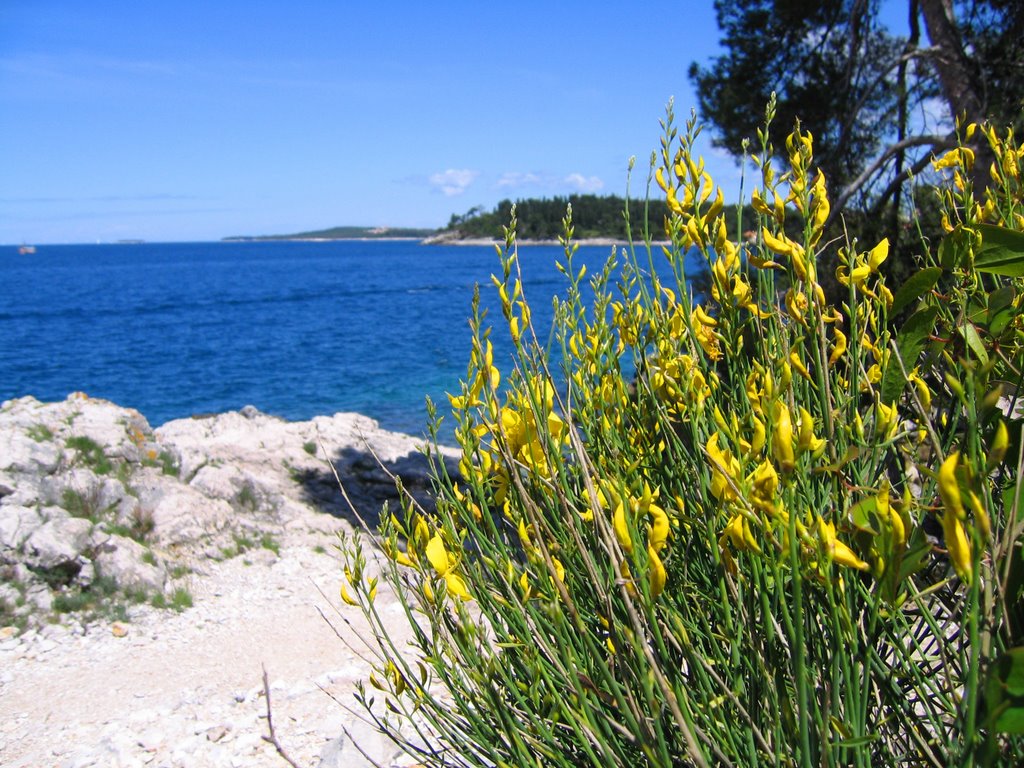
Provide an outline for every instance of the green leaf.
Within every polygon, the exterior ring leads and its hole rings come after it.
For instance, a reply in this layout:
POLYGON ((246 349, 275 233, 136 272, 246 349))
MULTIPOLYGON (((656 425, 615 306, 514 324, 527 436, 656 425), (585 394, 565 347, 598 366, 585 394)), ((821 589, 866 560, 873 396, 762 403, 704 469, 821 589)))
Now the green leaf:
MULTIPOLYGON (((907 371, 914 367, 919 356, 927 344, 928 338, 934 328, 938 311, 938 307, 926 307, 916 312, 908 319, 899 333, 896 341, 899 354, 907 371)), ((898 398, 907 382, 906 377, 901 369, 899 360, 895 356, 891 356, 882 378, 880 395, 882 403, 891 404, 898 398)))
POLYGON ((1024 277, 1024 234, 1002 227, 984 224, 980 224, 975 227, 981 233, 982 243, 975 255, 974 266, 979 271, 1011 277, 1024 277))
POLYGON ((859 501, 850 508, 849 513, 851 521, 858 530, 874 535, 878 533, 874 524, 877 510, 877 499, 873 496, 869 496, 859 501))
POLYGON ((944 237, 940 243, 938 251, 939 262, 943 271, 950 271, 961 261, 961 254, 964 248, 962 225, 958 225, 955 229, 944 237))
POLYGON ((1024 734, 1024 647, 1016 647, 1006 651, 995 661, 990 671, 985 691, 986 702, 990 726, 995 732, 1024 734))
POLYGON ((832 464, 825 466, 815 467, 812 471, 816 474, 841 471, 844 467, 852 461, 860 457, 863 452, 861 447, 852 445, 848 447, 843 457, 838 461, 832 464))
POLYGON ((882 735, 875 733, 854 738, 844 739, 837 743, 837 747, 841 749, 853 749, 862 747, 877 741, 882 735))
POLYGON ((995 337, 999 337, 1015 317, 1016 313, 1013 303, 1016 297, 1013 285, 1005 285, 988 295, 988 311, 987 324, 989 333, 995 337))
POLYGON ((979 361, 985 366, 988 362, 988 352, 984 343, 973 324, 969 322, 966 322, 959 327, 959 331, 979 361))
POLYGON ((1006 329, 1016 316, 1015 310, 1011 307, 1007 307, 991 314, 988 325, 989 332, 995 337, 999 337, 1006 329))
POLYGON ((928 556, 932 550, 932 546, 925 535, 922 528, 918 526, 914 530, 907 545, 907 548, 903 555, 895 581, 897 585, 901 584, 905 579, 922 568, 928 556))
POLYGON ((916 273, 905 282, 894 295, 893 304, 890 310, 890 317, 895 316, 905 308, 924 295, 931 291, 941 276, 943 271, 941 267, 928 267, 916 273))
POLYGON ((988 294, 987 303, 988 309, 990 313, 994 314, 1007 308, 1010 308, 1016 296, 1015 288, 1011 285, 1005 285, 988 294))

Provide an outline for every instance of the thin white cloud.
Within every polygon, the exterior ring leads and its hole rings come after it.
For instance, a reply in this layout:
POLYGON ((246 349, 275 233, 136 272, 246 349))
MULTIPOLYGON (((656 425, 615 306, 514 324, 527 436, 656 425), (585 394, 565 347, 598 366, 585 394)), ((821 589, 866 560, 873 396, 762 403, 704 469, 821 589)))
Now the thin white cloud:
POLYGON ((497 182, 496 186, 500 188, 509 187, 515 187, 529 185, 541 185, 545 183, 545 179, 540 175, 535 173, 507 172, 502 175, 497 182))
POLYGON ((480 173, 474 170, 462 169, 449 169, 442 172, 434 174, 429 177, 430 184, 448 197, 458 196, 464 193, 480 173))
POLYGON ((579 173, 572 173, 563 177, 548 172, 505 172, 494 185, 498 188, 521 187, 535 187, 560 192, 568 188, 574 192, 592 193, 603 189, 605 183, 597 176, 585 176, 579 173))
POLYGON ((564 182, 572 187, 578 192, 589 193, 600 191, 604 187, 604 183, 598 176, 591 176, 587 177, 579 173, 572 173, 565 177, 564 182))

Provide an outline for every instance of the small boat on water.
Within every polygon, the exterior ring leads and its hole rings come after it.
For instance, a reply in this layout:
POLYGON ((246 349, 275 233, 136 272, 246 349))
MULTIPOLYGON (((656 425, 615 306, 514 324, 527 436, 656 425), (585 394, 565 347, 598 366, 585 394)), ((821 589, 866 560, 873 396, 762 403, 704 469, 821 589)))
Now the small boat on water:
POLYGON ((19 248, 19 255, 28 255, 35 254, 36 250, 35 246, 22 244, 19 248))

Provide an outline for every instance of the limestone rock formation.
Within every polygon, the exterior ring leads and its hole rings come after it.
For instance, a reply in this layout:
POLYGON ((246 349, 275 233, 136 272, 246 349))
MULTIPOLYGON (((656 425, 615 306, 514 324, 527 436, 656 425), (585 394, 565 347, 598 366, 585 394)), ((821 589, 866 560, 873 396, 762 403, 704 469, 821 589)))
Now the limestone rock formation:
POLYGON ((43 608, 51 609, 55 597, 87 593, 98 578, 105 587, 152 595, 172 592, 176 573, 204 558, 221 558, 262 546, 272 550, 273 536, 299 516, 314 510, 339 524, 353 514, 338 486, 335 470, 357 512, 372 524, 385 501, 397 500, 394 477, 423 502, 429 503, 430 469, 418 439, 381 430, 375 421, 357 414, 322 416, 306 422, 288 422, 247 407, 237 412, 172 421, 154 430, 138 411, 76 393, 62 402, 44 403, 28 396, 0 404, 0 569, 10 587, 0 596, 2 615, 28 617, 43 608))

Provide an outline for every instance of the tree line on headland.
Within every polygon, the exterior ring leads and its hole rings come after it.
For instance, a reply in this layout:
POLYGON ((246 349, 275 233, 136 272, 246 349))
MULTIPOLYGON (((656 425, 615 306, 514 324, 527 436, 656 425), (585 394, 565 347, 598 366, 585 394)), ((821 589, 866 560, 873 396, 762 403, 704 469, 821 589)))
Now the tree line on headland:
MULTIPOLYGON (((444 230, 452 239, 493 238, 500 234, 503 226, 508 226, 515 206, 517 236, 524 240, 554 240, 563 234, 563 221, 570 205, 575 239, 608 238, 625 240, 630 232, 634 239, 642 238, 647 221, 650 237, 656 240, 665 238, 664 224, 670 213, 665 200, 626 199, 613 195, 574 194, 547 198, 530 198, 513 201, 505 198, 489 210, 477 205, 461 215, 453 214, 444 230)), ((756 219, 753 210, 748 206, 743 215, 744 229, 750 227, 756 219)), ((727 211, 727 222, 731 231, 736 229, 737 211, 734 207, 727 211)))

